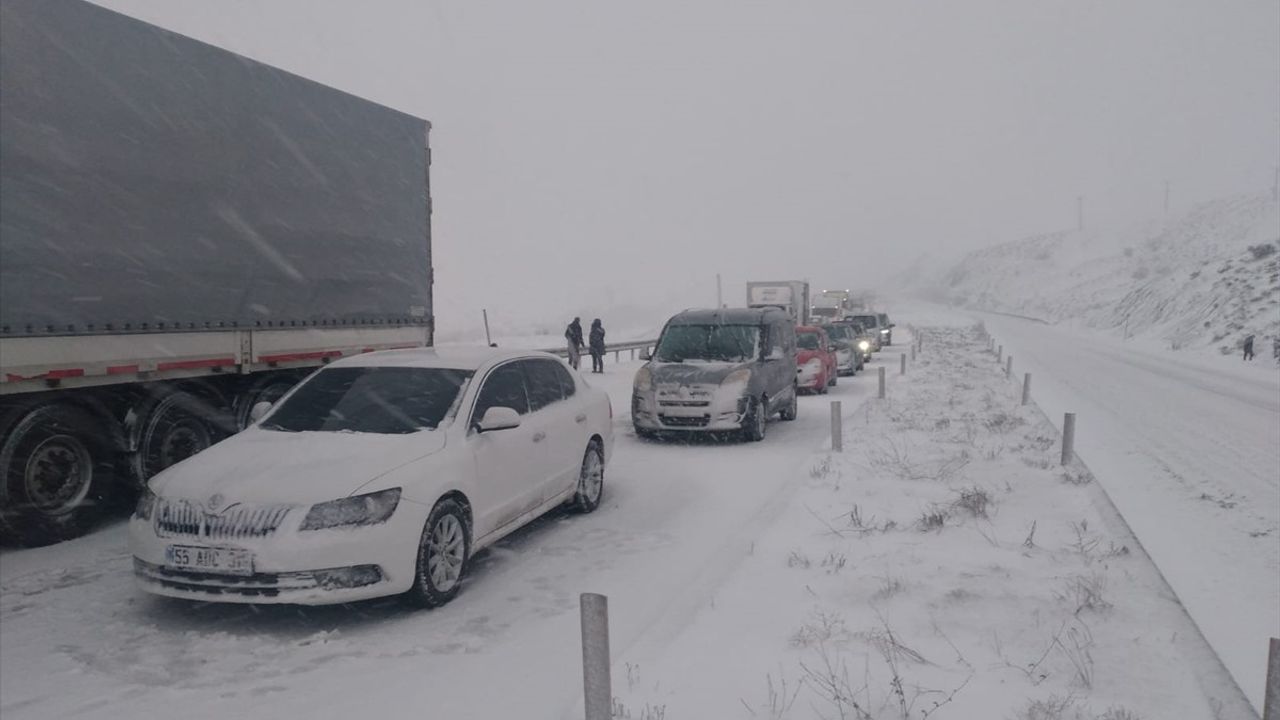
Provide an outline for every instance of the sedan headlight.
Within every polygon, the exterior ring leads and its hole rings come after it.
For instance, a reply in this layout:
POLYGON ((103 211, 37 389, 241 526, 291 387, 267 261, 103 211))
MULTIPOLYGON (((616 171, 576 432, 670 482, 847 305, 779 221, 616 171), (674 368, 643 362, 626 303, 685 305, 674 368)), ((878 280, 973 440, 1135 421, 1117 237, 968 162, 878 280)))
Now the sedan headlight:
POLYGON ((300 530, 311 530, 372 525, 384 522, 392 515, 396 508, 401 495, 401 487, 388 490, 340 499, 313 505, 303 521, 300 530))
POLYGON ((870 348, 869 342, 865 340, 858 342, 859 349, 865 352, 870 348))
POLYGON ((144 484, 135 508, 135 518, 146 521, 151 519, 158 497, 148 486, 144 484))

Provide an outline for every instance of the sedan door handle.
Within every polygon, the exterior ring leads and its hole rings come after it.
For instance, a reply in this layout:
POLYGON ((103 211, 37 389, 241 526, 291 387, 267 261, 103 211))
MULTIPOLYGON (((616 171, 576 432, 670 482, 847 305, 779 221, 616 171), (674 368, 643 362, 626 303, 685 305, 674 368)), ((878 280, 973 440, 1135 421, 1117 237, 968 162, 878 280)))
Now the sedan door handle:
POLYGON ((585 413, 576 416, 575 421, 580 424, 587 421, 588 417, 585 413))
POLYGON ((546 438, 546 432, 538 432, 533 435, 532 441, 536 443, 540 442, 546 438))

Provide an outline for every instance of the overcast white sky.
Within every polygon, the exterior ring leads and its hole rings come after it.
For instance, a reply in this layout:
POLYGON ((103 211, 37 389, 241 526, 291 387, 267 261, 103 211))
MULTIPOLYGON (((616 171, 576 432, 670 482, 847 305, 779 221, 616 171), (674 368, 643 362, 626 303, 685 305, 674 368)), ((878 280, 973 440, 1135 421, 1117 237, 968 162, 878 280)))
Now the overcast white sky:
POLYGON ((1113 224, 1160 215, 1166 178, 1172 183, 1174 207, 1227 194, 1270 189, 1280 157, 1280 3, 1275 0, 1111 0, 921 2, 563 1, 387 0, 98 0, 101 4, 433 121, 437 315, 442 329, 477 325, 481 305, 502 320, 558 322, 566 310, 605 314, 609 305, 633 304, 660 309, 715 302, 715 272, 724 273, 726 302, 739 302, 747 279, 809 278, 817 287, 873 286, 923 253, 964 249, 1075 225, 1075 195, 1084 194, 1089 223, 1113 224))

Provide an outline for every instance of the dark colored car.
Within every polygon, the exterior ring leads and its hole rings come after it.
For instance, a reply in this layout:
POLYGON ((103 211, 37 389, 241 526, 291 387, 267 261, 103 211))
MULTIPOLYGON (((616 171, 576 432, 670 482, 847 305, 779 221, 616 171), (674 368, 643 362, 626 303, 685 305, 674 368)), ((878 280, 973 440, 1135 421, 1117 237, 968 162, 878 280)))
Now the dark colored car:
POLYGON ((883 340, 883 346, 889 346, 892 344, 892 329, 896 326, 889 320, 889 316, 885 313, 878 313, 877 315, 880 325, 880 333, 883 340))
POLYGON ((669 319, 648 362, 637 372, 633 388, 632 419, 637 435, 645 437, 668 433, 739 431, 747 440, 763 440, 769 418, 776 414, 783 420, 794 420, 797 414, 797 347, 795 323, 787 312, 774 308, 748 309, 687 310, 669 319))
POLYGON ((819 326, 826 332, 832 343, 836 348, 837 372, 842 375, 854 375, 864 367, 865 360, 869 355, 858 348, 857 327, 850 323, 839 322, 819 326))

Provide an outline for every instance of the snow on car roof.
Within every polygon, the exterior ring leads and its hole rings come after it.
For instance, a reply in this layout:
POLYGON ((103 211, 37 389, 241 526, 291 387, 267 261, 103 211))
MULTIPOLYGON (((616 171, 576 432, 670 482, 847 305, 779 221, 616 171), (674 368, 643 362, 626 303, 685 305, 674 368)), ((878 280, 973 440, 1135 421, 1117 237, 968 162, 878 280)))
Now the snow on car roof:
POLYGON ((523 357, 555 357, 548 354, 536 351, 512 349, 508 350, 478 346, 440 348, 428 347, 371 352, 344 358, 333 363, 329 367, 409 367, 475 370, 487 364, 507 359, 523 357))

